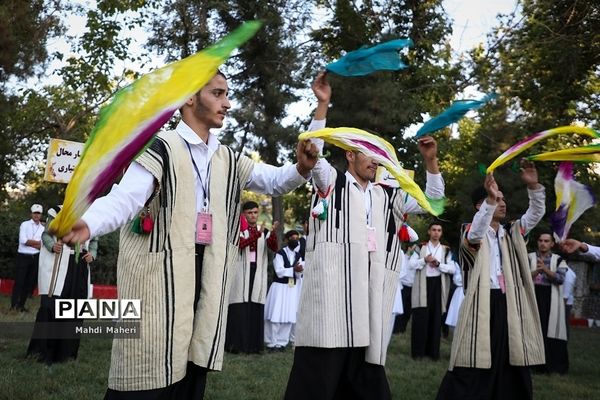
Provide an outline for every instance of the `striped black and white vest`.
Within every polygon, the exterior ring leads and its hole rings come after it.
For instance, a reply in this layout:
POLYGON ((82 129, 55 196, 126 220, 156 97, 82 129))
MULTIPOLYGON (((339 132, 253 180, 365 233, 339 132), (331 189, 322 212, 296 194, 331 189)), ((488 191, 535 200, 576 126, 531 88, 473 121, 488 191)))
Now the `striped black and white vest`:
MULTIPOLYGON (((507 315, 509 343, 509 363, 514 366, 524 366, 545 364, 544 347, 539 315, 530 271, 527 251, 519 220, 506 226, 506 232, 500 244, 503 263, 503 271, 506 289, 507 315)), ((468 228, 461 233, 462 239, 459 250, 459 263, 463 271, 463 284, 466 285, 465 297, 460 311, 452 345, 449 370, 458 367, 489 369, 491 365, 490 308, 490 247, 487 239, 482 240, 479 246, 472 246, 466 238, 468 228)))
MULTIPOLYGON (((366 360, 371 363, 384 365, 389 335, 389 328, 394 297, 399 280, 400 264, 396 249, 400 249, 400 245, 394 237, 397 228, 401 223, 403 200, 402 192, 396 189, 386 191, 380 186, 375 185, 372 189, 372 225, 376 230, 377 251, 371 252, 367 251, 367 221, 363 192, 347 180, 344 173, 331 168, 330 182, 336 182, 328 198, 327 220, 310 219, 309 235, 306 240, 306 265, 296 328, 296 345, 327 348, 366 347, 366 360)), ((320 199, 316 193, 311 200, 314 207, 320 199)))
POLYGON ((201 293, 194 316, 196 192, 194 174, 190 156, 180 136, 175 131, 160 133, 152 145, 135 160, 152 174, 159 189, 149 206, 155 222, 152 232, 146 235, 131 233, 131 222, 121 229, 120 250, 117 267, 118 294, 121 299, 141 299, 142 313, 139 339, 113 339, 109 385, 111 389, 123 391, 147 390, 169 386, 185 377, 187 361, 212 370, 219 370, 222 365, 231 270, 238 257, 240 202, 241 192, 253 169, 253 162, 245 156, 236 156, 229 147, 221 145, 211 157, 209 210, 213 219, 213 244, 205 248, 203 263, 201 293))
MULTIPOLYGON (((232 275, 232 285, 229 300, 230 304, 246 303, 250 302, 264 304, 266 299, 267 289, 268 248, 266 243, 271 231, 265 230, 257 241, 256 250, 256 270, 252 287, 250 287, 250 246, 240 249, 238 261, 232 275)), ((248 230, 241 233, 242 237, 248 237, 248 230)))

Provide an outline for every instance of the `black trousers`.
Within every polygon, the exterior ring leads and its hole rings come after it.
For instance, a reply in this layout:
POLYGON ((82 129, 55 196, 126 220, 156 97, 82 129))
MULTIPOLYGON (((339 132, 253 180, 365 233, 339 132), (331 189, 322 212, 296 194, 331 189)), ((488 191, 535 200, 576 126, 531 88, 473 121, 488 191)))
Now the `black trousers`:
MULTIPOLYGON (((248 302, 229 304, 226 334, 225 347, 225 351, 233 353, 244 353, 249 354, 260 353, 264 347, 264 304, 256 303, 249 301, 248 302)), ((252 298, 252 290, 256 273, 256 262, 250 263, 249 292, 249 298, 252 298)))
POLYGON ((15 281, 12 293, 11 302, 11 307, 19 310, 23 310, 28 296, 30 296, 36 286, 37 280, 39 254, 31 255, 19 253, 18 252, 16 260, 16 268, 15 281))
POLYGON ((566 322, 567 336, 568 340, 570 337, 570 322, 572 310, 572 305, 569 305, 565 304, 565 316, 566 322))
POLYGON ((533 399, 531 376, 529 367, 523 367, 511 366, 509 362, 508 327, 506 297, 499 289, 491 289, 490 294, 490 302, 491 368, 487 369, 454 367, 453 371, 447 371, 438 390, 437 400, 529 400, 533 399))
POLYGON ((427 297, 427 307, 413 308, 413 317, 411 336, 411 354, 413 358, 417 358, 428 357, 434 360, 438 360, 440 356, 441 324, 442 313, 441 300, 441 277, 426 277, 427 297))
POLYGON ((80 341, 80 338, 47 339, 53 334, 52 330, 75 332, 77 327, 82 327, 83 320, 77 319, 55 319, 55 299, 86 299, 88 294, 88 266, 81 256, 79 262, 75 262, 75 255, 70 255, 66 276, 60 296, 41 295, 40 307, 36 316, 36 323, 34 329, 34 336, 30 341, 27 352, 28 356, 36 357, 38 361, 50 364, 77 358, 80 341))
MULTIPOLYGON (((107 389, 104 400, 202 400, 205 392, 208 369, 188 361, 185 378, 166 387, 156 389, 135 391, 119 391, 111 389, 107 389)), ((194 311, 196 310, 198 302, 200 298, 201 280, 201 276, 203 264, 204 246, 197 244, 195 265, 196 269, 194 311)))
POLYGON ((534 371, 542 373, 552 373, 567 374, 569 365, 567 341, 557 339, 548 337, 548 327, 551 304, 551 286, 541 285, 535 285, 535 292, 543 335, 546 360, 546 364, 534 367, 534 371))
POLYGON ((205 389, 206 385, 207 369, 196 365, 188 361, 185 378, 173 384, 166 387, 152 390, 128 391, 119 391, 108 389, 103 400, 199 400, 203 399, 205 389))
POLYGON ((330 348, 296 347, 294 354, 294 360, 285 395, 285 400, 384 400, 391 399, 391 394, 384 367, 380 365, 370 364, 365 361, 365 348, 330 348))
POLYGON ((447 310, 449 310, 450 304, 455 290, 456 290, 457 286, 452 282, 450 288, 447 298, 446 305, 446 312, 444 312, 441 316, 441 329, 442 337, 447 338, 448 338, 449 334, 449 327, 446 323, 447 315, 447 310))

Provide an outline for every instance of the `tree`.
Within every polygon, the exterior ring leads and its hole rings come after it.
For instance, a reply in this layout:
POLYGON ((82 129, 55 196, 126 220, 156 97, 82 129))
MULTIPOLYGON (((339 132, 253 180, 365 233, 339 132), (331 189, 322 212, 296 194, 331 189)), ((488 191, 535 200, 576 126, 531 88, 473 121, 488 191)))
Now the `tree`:
POLYGON ((365 77, 350 78, 334 76, 330 78, 333 89, 332 105, 328 117, 328 126, 351 126, 372 131, 391 142, 400 152, 399 157, 407 168, 417 169, 417 176, 423 176, 415 140, 403 138, 403 131, 411 125, 422 121, 422 112, 436 113, 446 106, 456 95, 461 76, 459 66, 451 60, 451 50, 446 38, 452 30, 441 5, 441 1, 361 1, 341 0, 334 2, 318 2, 330 9, 330 19, 319 29, 313 31, 313 37, 318 45, 314 51, 321 51, 326 61, 332 61, 340 57, 344 52, 392 39, 408 37, 413 40, 414 46, 404 57, 409 68, 396 72, 378 72, 365 77))
POLYGON ((3 122, 0 132, 0 156, 5 162, 0 164, 0 200, 4 200, 6 196, 6 184, 14 180, 16 173, 13 167, 15 164, 11 162, 20 151, 21 136, 7 130, 7 124, 13 117, 20 101, 18 94, 14 93, 11 82, 15 82, 29 77, 40 71, 48 57, 46 45, 49 38, 62 33, 63 27, 57 15, 62 9, 61 3, 57 1, 32 0, 24 1, 7 0, 0 5, 0 118, 3 122))
MULTIPOLYGON (((275 165, 285 160, 279 157, 292 149, 296 140, 297 128, 283 126, 282 121, 286 114, 286 106, 298 99, 294 91, 305 86, 305 80, 300 72, 300 55, 296 47, 296 35, 309 18, 303 2, 298 0, 292 1, 274 0, 217 2, 211 1, 189 2, 174 0, 164 4, 154 16, 154 34, 148 44, 151 48, 173 59, 184 57, 204 47, 215 38, 233 30, 245 21, 260 19, 265 23, 259 33, 241 48, 239 54, 232 59, 227 68, 231 97, 241 107, 232 109, 230 113, 233 120, 222 133, 221 140, 239 152, 258 151, 265 162, 275 165)), ((283 209, 281 199, 274 198, 273 203, 273 220, 283 221, 283 209)))
MULTIPOLYGON (((483 92, 498 92, 501 96, 495 103, 481 110, 479 126, 472 132, 460 130, 461 140, 464 133, 473 146, 461 153, 464 161, 469 163, 468 170, 477 171, 476 163, 488 165, 502 152, 519 140, 535 132, 580 121, 592 126, 597 124, 600 107, 600 100, 598 96, 600 61, 600 45, 596 39, 600 34, 600 5, 593 2, 532 0, 523 2, 521 13, 499 17, 498 25, 488 37, 487 51, 482 46, 471 51, 473 77, 483 92)), ((497 180, 504 185, 503 191, 510 194, 509 212, 516 216, 526 208, 527 196, 512 164, 495 172, 497 180)), ((551 163, 539 163, 538 167, 542 184, 547 188, 547 211, 555 209, 552 190, 556 164, 551 163)), ((585 236, 591 231, 597 231, 600 212, 597 208, 586 213, 586 218, 575 224, 571 232, 576 236, 585 236)), ((568 138, 564 136, 534 147, 539 152, 586 142, 580 138, 568 138)), ((600 187, 598 172, 583 165, 577 167, 578 174, 577 179, 592 186, 596 193, 600 187)), ((463 187, 472 187, 483 179, 472 173, 463 180, 463 187)), ((547 228, 549 223, 545 220, 540 227, 547 228)))

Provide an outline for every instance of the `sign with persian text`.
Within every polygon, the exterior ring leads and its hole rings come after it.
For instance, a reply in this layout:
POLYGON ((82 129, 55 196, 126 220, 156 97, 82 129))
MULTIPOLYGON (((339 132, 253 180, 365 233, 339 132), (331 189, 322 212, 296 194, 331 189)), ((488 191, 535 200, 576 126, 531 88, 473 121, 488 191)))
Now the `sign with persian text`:
POLYGON ((72 141, 57 139, 50 139, 44 180, 51 182, 64 183, 68 183, 73 175, 73 172, 80 159, 83 152, 84 144, 82 143, 72 141))

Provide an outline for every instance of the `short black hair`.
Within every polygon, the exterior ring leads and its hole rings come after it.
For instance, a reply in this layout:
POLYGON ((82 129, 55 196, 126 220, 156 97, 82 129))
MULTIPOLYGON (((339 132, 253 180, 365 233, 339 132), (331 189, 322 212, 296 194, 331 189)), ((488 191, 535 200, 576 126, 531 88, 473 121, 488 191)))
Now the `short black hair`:
POLYGON ((478 186, 472 191, 471 196, 472 203, 474 207, 483 202, 488 195, 488 194, 484 186, 478 186))
POLYGON ((433 226, 437 225, 443 228, 442 223, 439 221, 436 220, 432 222, 428 225, 427 231, 428 230, 433 226))
POLYGON ((554 233, 549 230, 545 229, 540 232, 539 233, 537 237, 539 239, 542 235, 546 234, 549 235, 552 241, 552 242, 556 242, 555 241, 553 234, 554 233))
POLYGON ((290 230, 286 232, 284 236, 285 239, 289 239, 291 236, 295 235, 300 236, 299 232, 296 230, 290 230))
POLYGON ((251 209, 257 208, 259 207, 257 203, 253 201, 246 201, 242 206, 242 211, 250 210, 251 209))

